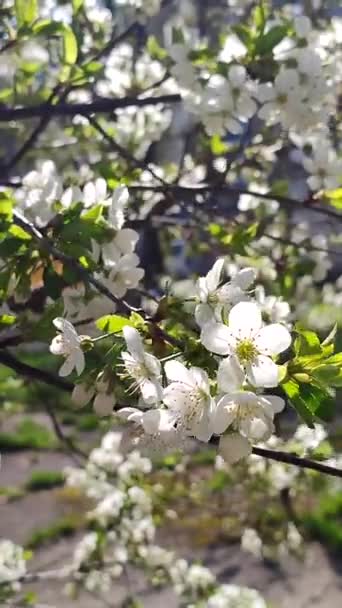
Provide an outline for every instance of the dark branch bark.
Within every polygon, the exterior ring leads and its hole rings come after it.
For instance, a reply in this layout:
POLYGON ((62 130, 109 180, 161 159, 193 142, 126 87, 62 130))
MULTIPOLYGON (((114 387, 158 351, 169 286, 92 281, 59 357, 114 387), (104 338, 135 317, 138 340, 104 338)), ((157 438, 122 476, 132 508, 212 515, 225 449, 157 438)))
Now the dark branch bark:
POLYGON ((112 113, 117 109, 129 107, 142 107, 152 105, 176 103, 181 101, 181 96, 177 94, 167 94, 169 95, 154 96, 141 98, 135 97, 128 97, 115 99, 105 98, 100 98, 93 102, 89 103, 71 103, 61 102, 52 106, 47 103, 31 106, 10 108, 1 106, 0 111, 0 122, 8 122, 18 120, 24 120, 34 118, 40 118, 45 116, 52 117, 61 116, 68 117, 72 117, 78 114, 85 116, 102 113, 112 113))
MULTIPOLYGON (((223 193, 241 195, 246 194, 254 197, 260 199, 277 201, 281 205, 292 211, 294 211, 304 207, 310 211, 322 214, 335 219, 342 221, 342 214, 326 206, 319 205, 315 200, 308 200, 302 201, 274 194, 270 192, 263 194, 259 192, 252 191, 247 188, 241 188, 227 184, 219 185, 213 185, 205 184, 198 186, 182 186, 171 184, 167 186, 167 190, 177 196, 191 197, 213 193, 223 193)), ((159 185, 130 185, 129 188, 132 191, 160 192, 165 194, 166 190, 165 186, 159 185)))
POLYGON ((28 378, 36 380, 50 385, 70 393, 73 389, 73 384, 62 379, 50 372, 45 370, 38 369, 19 360, 6 350, 0 350, 0 364, 1 364, 13 370, 19 374, 28 378))
POLYGON ((281 451, 267 449, 263 448, 253 447, 253 454, 269 459, 288 464, 297 466, 304 469, 308 469, 333 476, 342 478, 342 470, 331 466, 326 465, 323 463, 300 457, 293 454, 281 451))
POLYGON ((36 227, 20 214, 16 212, 13 215, 13 220, 15 224, 19 226, 34 238, 37 243, 39 248, 53 256, 55 259, 59 260, 70 268, 84 281, 92 285, 101 293, 109 299, 113 304, 122 306, 128 313, 132 312, 132 308, 128 303, 123 300, 119 300, 108 288, 97 279, 84 267, 75 259, 56 248, 52 242, 39 231, 36 227))

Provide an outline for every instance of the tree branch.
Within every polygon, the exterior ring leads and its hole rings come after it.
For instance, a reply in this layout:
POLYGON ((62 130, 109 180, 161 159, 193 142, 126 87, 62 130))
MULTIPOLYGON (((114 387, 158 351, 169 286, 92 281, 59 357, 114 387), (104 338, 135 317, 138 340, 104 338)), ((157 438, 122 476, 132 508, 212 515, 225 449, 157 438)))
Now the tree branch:
POLYGON ((48 371, 36 368, 19 360, 6 350, 0 350, 0 364, 1 364, 13 370, 21 375, 50 385, 70 393, 73 389, 73 384, 62 379, 48 371))
POLYGON ((253 447, 252 453, 261 457, 279 462, 297 466, 304 469, 314 470, 318 472, 341 478, 342 478, 342 470, 310 459, 297 456, 291 453, 263 448, 253 447))
MULTIPOLYGON (((315 200, 310 199, 302 201, 283 196, 270 192, 263 194, 259 192, 252 191, 247 188, 242 188, 226 184, 220 185, 213 185, 205 184, 198 186, 182 186, 170 184, 167 189, 176 195, 183 196, 190 196, 203 195, 213 193, 223 193, 241 195, 246 194, 259 199, 276 201, 280 204, 292 211, 298 210, 303 207, 313 212, 323 214, 332 218, 342 221, 342 214, 328 207, 318 206, 315 200)), ((133 191, 166 193, 166 187, 161 185, 130 185, 129 189, 133 191)))
POLYGON ((88 103, 71 103, 61 102, 52 106, 47 103, 29 106, 12 108, 4 106, 0 106, 0 122, 8 122, 16 120, 23 120, 45 116, 54 117, 59 116, 72 117, 78 114, 85 116, 91 115, 95 113, 113 113, 115 110, 128 107, 142 107, 150 105, 177 103, 181 101, 181 96, 178 94, 166 94, 166 95, 143 97, 127 97, 114 99, 108 98, 99 98, 92 102, 88 103))

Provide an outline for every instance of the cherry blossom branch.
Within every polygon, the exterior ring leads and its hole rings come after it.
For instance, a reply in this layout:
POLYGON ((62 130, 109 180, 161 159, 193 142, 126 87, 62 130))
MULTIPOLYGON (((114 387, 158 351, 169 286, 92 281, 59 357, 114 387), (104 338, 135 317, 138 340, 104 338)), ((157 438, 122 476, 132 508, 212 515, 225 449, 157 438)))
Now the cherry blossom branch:
POLYGON ((140 97, 108 98, 97 98, 95 101, 87 103, 71 103, 61 102, 52 106, 47 103, 29 106, 12 108, 4 106, 0 107, 0 122, 8 122, 18 120, 25 120, 44 116, 55 117, 72 117, 78 114, 88 116, 97 113, 112 113, 118 109, 130 107, 144 107, 150 105, 177 103, 181 102, 182 98, 179 94, 166 94, 158 96, 140 97))
POLYGON ((297 456, 291 453, 263 448, 253 447, 252 453, 261 457, 296 466, 305 469, 315 470, 315 471, 337 477, 342 478, 342 469, 338 469, 335 467, 316 461, 310 459, 297 456))
POLYGON ((116 305, 121 305, 127 312, 131 313, 133 309, 125 300, 120 300, 102 283, 97 279, 83 266, 74 258, 66 254, 55 247, 53 243, 38 230, 35 225, 30 222, 20 214, 17 212, 13 212, 13 220, 15 224, 19 226, 34 238, 38 244, 40 249, 48 253, 69 267, 82 279, 86 282, 92 285, 101 293, 116 305))
POLYGON ((88 120, 91 125, 101 134, 103 138, 117 154, 123 158, 129 163, 133 165, 137 168, 148 171, 154 179, 168 188, 168 183, 158 176, 152 168, 150 168, 148 164, 134 157, 131 153, 118 143, 116 141, 110 134, 106 132, 100 124, 94 118, 87 116, 88 120))
MULTIPOLYGON (((264 458, 300 467, 300 468, 313 470, 336 477, 342 478, 342 470, 332 466, 306 458, 300 457, 293 454, 280 451, 257 447, 253 447, 252 453, 264 458)), ((70 383, 57 377, 50 372, 33 367, 20 361, 6 351, 0 351, 0 363, 16 371, 19 375, 23 375, 51 385, 68 392, 72 391, 73 387, 72 383, 70 383)), ((82 456, 85 454, 77 448, 77 452, 82 456)), ((68 445, 75 451, 75 446, 68 445)), ((65 441, 64 434, 61 440, 65 441)), ((61 438, 58 431, 57 436, 61 438)))
MULTIPOLYGON (((217 185, 203 184, 199 186, 182 186, 175 184, 169 184, 168 190, 180 196, 203 195, 213 193, 223 193, 241 195, 249 195, 259 199, 276 201, 293 211, 304 207, 312 212, 323 214, 332 218, 342 221, 342 214, 327 207, 318 206, 315 200, 311 199, 302 201, 283 196, 270 192, 264 194, 244 188, 233 186, 227 184, 217 185)), ((165 193, 165 186, 155 185, 130 185, 129 188, 132 191, 140 191, 165 193)))
MULTIPOLYGON (((57 259, 70 268, 84 281, 92 285, 99 292, 106 297, 113 303, 124 309, 126 313, 138 312, 136 308, 132 306, 125 300, 117 298, 102 282, 97 279, 83 266, 74 258, 57 249, 51 240, 43 235, 34 224, 30 222, 23 216, 16 211, 13 211, 13 219, 14 223, 19 226, 35 239, 40 249, 57 259)), ((155 322, 153 318, 145 315, 145 319, 153 328, 153 334, 157 339, 161 339, 178 348, 182 348, 183 344, 177 339, 166 332, 155 322)), ((139 312, 144 312, 139 309, 139 312)))

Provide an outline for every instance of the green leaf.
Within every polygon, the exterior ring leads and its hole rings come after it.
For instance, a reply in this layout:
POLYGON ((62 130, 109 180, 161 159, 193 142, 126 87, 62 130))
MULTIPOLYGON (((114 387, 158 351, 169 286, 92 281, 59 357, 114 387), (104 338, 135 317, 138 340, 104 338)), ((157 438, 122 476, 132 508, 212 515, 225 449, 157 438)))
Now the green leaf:
POLYGON ((27 241, 32 239, 31 235, 29 234, 19 226, 18 226, 14 224, 10 227, 9 232, 11 235, 19 239, 27 241))
POLYGON ((84 0, 72 0, 73 13, 75 16, 79 12, 82 7, 84 3, 84 0))
POLYGON ((96 324, 97 328, 101 330, 109 333, 120 332, 124 326, 133 326, 132 322, 128 319, 119 315, 106 315, 97 319, 96 324))
POLYGON ((100 205, 96 205, 93 207, 88 211, 82 215, 82 220, 84 221, 97 222, 102 216, 103 209, 103 205, 99 204, 100 205))
POLYGON ((7 222, 12 220, 12 210, 13 204, 12 200, 3 193, 0 193, 0 215, 5 217, 1 219, 6 218, 7 222))
POLYGON ((15 10, 17 22, 19 28, 26 25, 31 24, 38 16, 38 4, 37 0, 15 0, 15 10))
POLYGON ((154 36, 149 36, 147 40, 147 48, 148 52, 152 58, 159 60, 163 60, 166 56, 167 58, 167 54, 166 50, 161 47, 156 37, 154 36))
POLYGON ((265 28, 266 22, 266 11, 265 6, 263 0, 261 0, 259 5, 254 9, 253 14, 253 19, 255 27, 258 33, 259 32, 263 32, 265 28))
POLYGON ((229 149, 229 147, 226 143, 222 141, 221 137, 218 135, 213 135, 210 140, 210 144, 211 152, 216 156, 222 155, 226 153, 229 149))
POLYGON ((64 62, 68 65, 72 65, 76 62, 78 54, 78 49, 77 40, 74 34, 72 29, 67 25, 63 24, 64 25, 63 30, 63 38, 64 58, 64 62))
POLYGON ((326 191, 324 194, 326 199, 328 199, 329 204, 338 209, 342 209, 342 188, 340 188, 330 191, 326 191))
POLYGON ((2 314, 4 315, 0 315, 0 327, 7 327, 13 325, 16 321, 16 316, 12 315, 2 314))
POLYGON ((63 63, 71 67, 76 62, 78 54, 78 48, 77 41, 72 29, 66 24, 62 22, 47 20, 40 21, 34 26, 33 31, 35 35, 43 35, 48 37, 53 36, 59 36, 62 38, 63 46, 63 63))
POLYGON ((340 367, 336 365, 322 364, 311 370, 311 375, 315 378, 320 382, 329 386, 334 386, 334 380, 337 380, 341 371, 340 367))
POLYGON ((249 50, 251 49, 253 43, 252 32, 246 25, 239 24, 232 27, 233 30, 236 34, 244 46, 249 50))
POLYGON ((309 427, 313 427, 314 420, 314 416, 305 402, 302 398, 300 394, 300 385, 294 379, 290 379, 286 382, 281 384, 282 387, 289 399, 291 403, 296 410, 299 415, 309 427))
POLYGON ((319 338, 315 332, 308 330, 304 329, 297 323, 295 330, 299 335, 296 339, 294 343, 294 349, 297 356, 305 356, 314 354, 318 354, 322 352, 321 346, 319 338))
POLYGON ((255 49, 257 54, 262 55, 266 55, 270 53, 286 36, 288 32, 288 27, 285 25, 276 25, 267 32, 258 38, 255 43, 255 49))

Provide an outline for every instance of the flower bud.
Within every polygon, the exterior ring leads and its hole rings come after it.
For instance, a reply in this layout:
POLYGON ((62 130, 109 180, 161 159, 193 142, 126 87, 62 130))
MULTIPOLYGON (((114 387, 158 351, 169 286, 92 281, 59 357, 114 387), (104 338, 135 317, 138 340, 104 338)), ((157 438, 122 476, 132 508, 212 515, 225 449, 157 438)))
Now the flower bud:
POLYGON ((115 403, 115 395, 111 394, 98 393, 95 398, 93 406, 94 406, 94 411, 100 416, 108 416, 112 414, 115 403))
POLYGON ((71 397, 74 404, 77 408, 81 408, 85 406, 89 402, 93 396, 95 391, 92 387, 88 387, 84 384, 76 384, 73 390, 71 397))

